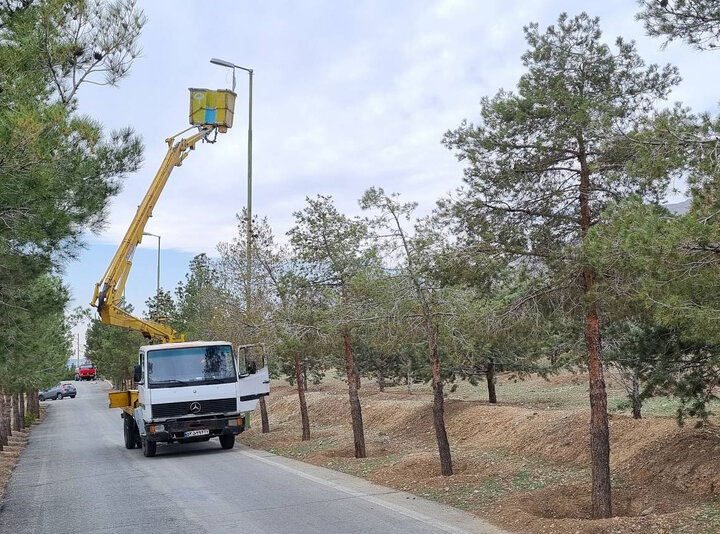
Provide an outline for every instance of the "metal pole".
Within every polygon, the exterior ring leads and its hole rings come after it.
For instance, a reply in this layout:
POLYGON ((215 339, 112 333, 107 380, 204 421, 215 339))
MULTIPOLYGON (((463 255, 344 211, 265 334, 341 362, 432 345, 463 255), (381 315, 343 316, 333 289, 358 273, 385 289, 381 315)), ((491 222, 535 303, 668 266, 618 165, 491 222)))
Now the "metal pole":
POLYGON ((157 264, 157 281, 156 298, 159 298, 160 284, 160 263, 161 243, 161 238, 158 234, 158 241, 157 264))
POLYGON ((80 334, 79 330, 76 334, 77 344, 77 364, 76 373, 78 369, 79 371, 80 363, 80 334))
POLYGON ((161 272, 160 266, 161 244, 161 236, 159 235, 148 232, 143 232, 143 235, 154 237, 156 237, 158 241, 157 260, 157 271, 156 294, 156 298, 158 297, 160 289, 160 270, 161 272))
POLYGON ((228 61, 216 58, 211 58, 210 63, 233 69, 233 92, 235 88, 235 69, 240 69, 249 73, 248 119, 248 159, 247 182, 248 195, 247 198, 247 220, 246 251, 247 255, 246 262, 246 308, 248 315, 250 311, 251 295, 252 253, 252 119, 253 77, 254 73, 253 69, 240 66, 228 61))
POLYGON ((253 82, 253 70, 249 68, 249 103, 248 136, 248 158, 247 181, 247 234, 246 238, 247 242, 246 247, 247 256, 246 275, 246 307, 248 316, 250 312, 251 290, 252 254, 252 112, 253 82))

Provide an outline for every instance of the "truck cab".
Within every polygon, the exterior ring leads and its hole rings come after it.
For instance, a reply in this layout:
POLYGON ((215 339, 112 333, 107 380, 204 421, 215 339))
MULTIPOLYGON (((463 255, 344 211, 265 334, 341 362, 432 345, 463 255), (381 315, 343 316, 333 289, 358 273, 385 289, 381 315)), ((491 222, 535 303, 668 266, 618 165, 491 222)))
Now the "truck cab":
POLYGON ((249 417, 261 397, 269 394, 269 373, 262 345, 245 345, 234 350, 230 343, 222 341, 156 344, 141 346, 133 378, 137 384, 136 399, 129 399, 123 411, 126 448, 133 448, 139 444, 146 456, 154 456, 157 442, 179 442, 205 441, 217 437, 222 447, 228 450, 234 446, 235 436, 249 427, 249 417))
POLYGON ((76 373, 75 379, 78 381, 83 380, 95 380, 97 377, 97 371, 96 367, 92 364, 81 364, 76 373))

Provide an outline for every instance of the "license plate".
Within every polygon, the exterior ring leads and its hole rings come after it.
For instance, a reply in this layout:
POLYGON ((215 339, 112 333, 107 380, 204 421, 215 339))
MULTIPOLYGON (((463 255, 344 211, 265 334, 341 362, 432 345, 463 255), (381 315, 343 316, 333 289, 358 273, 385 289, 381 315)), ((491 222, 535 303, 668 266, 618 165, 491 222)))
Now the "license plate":
POLYGON ((201 429, 199 430, 195 430, 187 431, 184 433, 184 437, 191 437, 207 435, 211 432, 207 429, 201 429))

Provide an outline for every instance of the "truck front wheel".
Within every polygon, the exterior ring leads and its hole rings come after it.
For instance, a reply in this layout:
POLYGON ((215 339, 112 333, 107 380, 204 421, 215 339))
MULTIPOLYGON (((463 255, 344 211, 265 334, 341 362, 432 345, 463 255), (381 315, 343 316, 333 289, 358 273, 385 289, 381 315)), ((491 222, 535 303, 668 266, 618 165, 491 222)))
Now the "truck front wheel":
POLYGON ((124 422, 123 426, 124 434, 124 443, 126 449, 134 449, 136 445, 135 428, 135 423, 133 419, 128 416, 123 417, 124 422))
POLYGON ((219 437, 220 443, 223 449, 231 449, 234 447, 235 441, 235 436, 233 435, 222 435, 219 437))
POLYGON ((156 447, 157 443, 155 441, 151 441, 144 437, 140 439, 142 440, 142 447, 143 453, 145 457, 154 457, 156 454, 156 447))

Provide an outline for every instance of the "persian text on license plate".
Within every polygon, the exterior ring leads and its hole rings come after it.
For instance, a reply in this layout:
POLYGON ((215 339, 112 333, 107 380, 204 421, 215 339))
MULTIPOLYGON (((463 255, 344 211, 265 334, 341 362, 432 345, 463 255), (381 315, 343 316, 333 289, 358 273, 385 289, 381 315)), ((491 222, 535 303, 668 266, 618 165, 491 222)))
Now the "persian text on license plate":
POLYGON ((187 431, 184 433, 184 437, 192 437, 197 436, 208 435, 210 430, 206 429, 201 429, 199 430, 195 430, 187 431))

